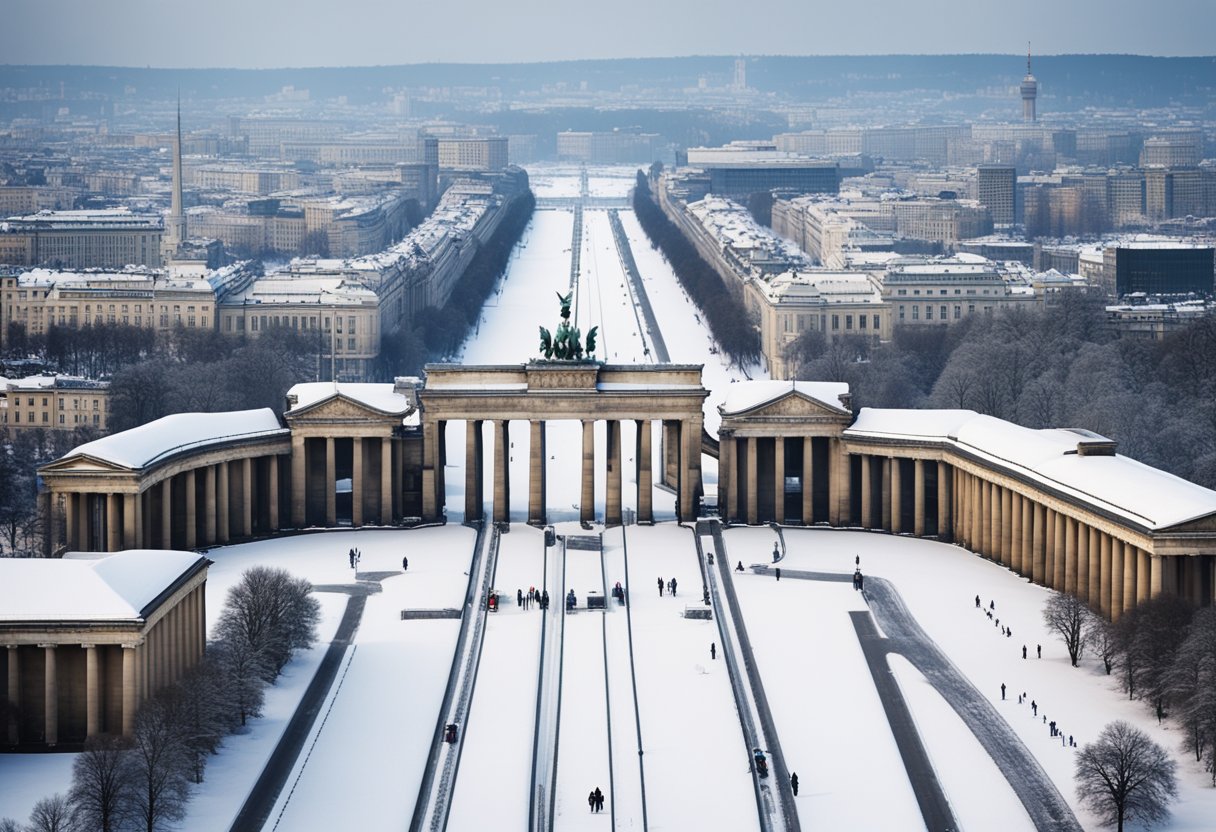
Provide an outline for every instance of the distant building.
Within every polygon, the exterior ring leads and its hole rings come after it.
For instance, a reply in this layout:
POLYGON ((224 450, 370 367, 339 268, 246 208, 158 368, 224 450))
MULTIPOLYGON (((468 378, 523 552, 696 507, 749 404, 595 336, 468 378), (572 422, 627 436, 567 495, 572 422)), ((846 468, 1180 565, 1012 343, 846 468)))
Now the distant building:
POLYGON ((504 136, 485 136, 481 137, 439 137, 437 144, 439 168, 444 170, 465 171, 497 171, 506 168, 509 163, 509 151, 508 138, 504 136))
POLYGON ((556 139, 557 156, 560 161, 572 161, 588 163, 627 163, 648 164, 659 158, 661 151, 661 138, 658 134, 623 130, 599 132, 558 132, 556 139))
POLYGON ((1137 293, 1160 296, 1190 294, 1209 296, 1213 294, 1215 248, 1166 242, 1134 242, 1126 244, 1108 246, 1103 251, 1103 283, 1108 295, 1116 297, 1137 293))
POLYGON ((1028 45, 1027 64, 1027 71, 1020 85, 1020 91, 1023 104, 1023 121, 1029 123, 1037 121, 1036 105, 1038 87, 1037 80, 1031 72, 1031 64, 1030 51, 1028 45))
POLYGON ((67 376, 36 376, 8 382, 0 392, 0 420, 9 431, 32 429, 70 431, 87 427, 103 433, 108 431, 110 407, 110 383, 67 376))
POLYGON ((122 268, 131 264, 154 268, 160 268, 164 225, 160 216, 136 214, 124 209, 96 210, 47 211, 0 221, 0 264, 31 266, 43 265, 58 268, 122 268))
POLYGON ((977 169, 976 197, 979 203, 987 207, 991 213, 994 226, 1012 225, 1015 221, 1015 204, 1017 179, 1015 166, 1009 165, 980 165, 977 169))
POLYGON ((718 148, 690 148, 687 152, 687 166, 704 170, 709 175, 711 192, 723 196, 743 198, 752 193, 779 190, 794 194, 815 193, 836 193, 839 189, 839 173, 837 162, 813 159, 772 149, 733 144, 718 148))
POLYGON ((973 262, 974 257, 964 260, 942 258, 920 259, 909 258, 892 262, 882 279, 882 295, 891 308, 895 325, 928 325, 952 323, 973 315, 992 315, 1003 310, 1008 303, 1033 299, 1031 294, 1013 295, 1004 278, 991 263, 973 262))

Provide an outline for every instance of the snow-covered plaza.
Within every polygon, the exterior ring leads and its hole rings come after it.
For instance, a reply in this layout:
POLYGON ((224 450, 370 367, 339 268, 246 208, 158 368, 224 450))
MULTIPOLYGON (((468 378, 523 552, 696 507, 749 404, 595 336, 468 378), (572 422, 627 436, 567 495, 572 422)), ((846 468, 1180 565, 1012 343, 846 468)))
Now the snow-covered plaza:
MULTIPOLYGON (((1074 669, 1061 643, 1043 625, 1042 608, 1052 591, 956 544, 852 529, 734 526, 718 533, 707 523, 676 523, 672 491, 654 487, 655 525, 579 526, 581 430, 576 422, 552 422, 546 440, 547 511, 559 540, 547 547, 543 530, 528 526, 528 489, 512 490, 509 528, 463 526, 465 425, 447 430, 447 525, 408 529, 319 530, 208 550, 207 623, 214 624, 227 592, 251 564, 281 567, 312 582, 323 612, 318 644, 295 657, 268 694, 264 715, 225 741, 194 792, 183 830, 232 829, 356 595, 368 598, 356 633, 262 828, 290 830, 443 828, 700 830, 807 829, 907 830, 926 827, 923 800, 936 789, 957 829, 1034 830, 1057 798, 1067 807, 1054 829, 1098 828, 1071 784, 1077 750, 1049 734, 1049 720, 1082 746, 1115 718, 1130 721, 1171 751, 1179 765, 1180 798, 1165 830, 1207 830, 1216 819, 1216 793, 1201 765, 1181 752, 1177 726, 1158 723, 1143 702, 1132 701, 1091 655, 1074 669), (894 723, 876 672, 892 679, 910 720, 894 723), (931 680, 917 663, 936 648, 946 658, 931 680), (531 588, 550 594, 549 610, 516 601, 531 588), (767 753, 769 777, 755 776, 752 746, 767 753), (590 812, 587 793, 599 787, 607 798, 603 813, 590 812), (777 781, 795 771, 800 784, 795 799, 777 781), (456 713, 459 742, 440 740, 456 713), (903 742, 922 747, 920 771, 903 742), (485 609, 489 589, 502 601, 494 613, 485 609), (882 643, 877 668, 864 645, 882 643), (866 578, 865 592, 849 580, 859 568, 866 578), (346 557, 353 547, 363 554, 356 571, 346 557)), ((582 239, 573 241, 573 210, 538 210, 458 361, 467 364, 523 363, 537 354, 537 324, 551 325, 554 295, 569 291, 572 244, 582 247, 574 314, 583 331, 599 326, 603 361, 650 364, 655 333, 648 331, 604 210, 582 211, 582 239)), ((714 434, 730 384, 765 377, 764 368, 733 366, 721 355, 669 267, 628 209, 618 213, 672 362, 704 365, 705 427, 714 434)), ((38 798, 68 789, 74 754, 0 755, 0 816, 24 820, 38 798)), ((578 197, 581 171, 567 166, 531 170, 538 196, 578 197)), ((604 168, 586 177, 592 194, 621 196, 633 181, 633 168, 604 168)), ((528 424, 511 425, 511 478, 528 481, 528 424)), ((625 514, 637 509, 634 465, 626 459, 625 514)), ((706 455, 701 464, 708 493, 717 481, 717 461, 706 455)), ((596 424, 596 457, 602 470, 608 437, 603 422, 596 424)), ((596 476, 596 517, 604 517, 606 476, 596 476)), ((634 423, 626 422, 621 447, 635 448, 634 423)), ((485 470, 492 470, 491 425, 486 424, 485 470)))

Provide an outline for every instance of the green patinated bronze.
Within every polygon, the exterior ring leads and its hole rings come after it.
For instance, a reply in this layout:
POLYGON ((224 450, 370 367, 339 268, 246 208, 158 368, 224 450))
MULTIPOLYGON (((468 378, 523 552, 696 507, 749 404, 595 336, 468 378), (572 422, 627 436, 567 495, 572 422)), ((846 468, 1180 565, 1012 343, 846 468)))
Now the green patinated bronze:
POLYGON ((562 296, 559 292, 558 297, 561 308, 561 322, 553 335, 543 325, 540 329, 540 348, 544 358, 552 360, 573 361, 592 360, 596 347, 596 338, 599 327, 592 327, 586 337, 585 350, 579 329, 570 323, 572 292, 562 296))

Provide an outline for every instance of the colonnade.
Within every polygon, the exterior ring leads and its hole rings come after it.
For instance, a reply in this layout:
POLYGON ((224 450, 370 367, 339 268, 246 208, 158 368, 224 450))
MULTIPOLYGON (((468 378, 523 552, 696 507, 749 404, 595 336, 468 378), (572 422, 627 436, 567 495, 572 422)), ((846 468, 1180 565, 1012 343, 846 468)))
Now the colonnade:
POLYGON ((1081 512, 1063 511, 1062 503, 1036 500, 1020 490, 957 468, 955 474, 956 537, 964 546, 1007 567, 1044 586, 1075 595, 1115 621, 1124 612, 1153 596, 1178 593, 1180 575, 1186 570, 1198 568, 1202 562, 1199 558, 1164 558, 1148 551, 1131 536, 1112 533, 1109 523, 1087 521, 1078 516, 1081 512))
POLYGON ((855 461, 848 464, 858 467, 856 508, 858 515, 852 519, 864 528, 881 528, 897 534, 908 533, 918 536, 934 536, 944 540, 951 540, 954 489, 950 465, 943 461, 926 458, 910 458, 876 454, 858 453, 851 455, 855 461))
POLYGON ((272 532, 280 529, 280 484, 278 454, 215 462, 190 468, 143 485, 132 477, 108 491, 74 490, 69 483, 56 489, 64 519, 62 540, 58 524, 53 522, 51 546, 53 553, 62 547, 74 551, 113 551, 144 548, 193 548, 227 543, 231 540, 251 537, 256 532, 272 532))
POLYGON ((291 448, 291 521, 293 526, 299 528, 312 524, 334 526, 338 521, 337 482, 341 474, 349 474, 351 485, 350 523, 357 528, 368 523, 392 524, 399 499, 393 484, 399 480, 393 476, 397 457, 394 453, 394 442, 390 436, 315 436, 298 427, 292 431, 291 448), (349 442, 350 452, 349 468, 345 463, 345 447, 339 447, 349 442), (338 464, 340 454, 343 458, 342 467, 338 464))
POLYGON ((181 594, 171 606, 162 606, 141 633, 92 630, 77 633, 73 642, 51 629, 30 642, 5 644, 4 655, 7 699, 15 708, 5 732, 8 745, 27 744, 40 741, 51 747, 63 741, 79 742, 102 733, 132 734, 136 711, 145 699, 184 676, 202 657, 206 633, 204 585, 200 582, 181 594))
POLYGON ((719 433, 719 477, 718 492, 719 510, 725 519, 753 524, 770 521, 799 523, 805 525, 826 522, 836 526, 846 518, 850 475, 839 439, 823 436, 775 436, 724 430, 719 433), (790 478, 797 478, 798 486, 792 501, 786 485, 790 478))
MULTIPOLYGON (((475 520, 483 517, 484 485, 484 425, 492 424, 492 518, 496 523, 509 521, 511 486, 510 470, 511 444, 508 419, 466 421, 465 452, 465 519, 475 520)), ((636 427, 634 452, 637 522, 654 522, 652 420, 607 419, 605 458, 606 483, 604 521, 609 526, 623 523, 623 456, 622 421, 632 421, 636 427)), ((700 424, 689 421, 663 420, 664 477, 677 491, 677 513, 685 519, 694 515, 700 487, 700 424)), ((527 520, 532 525, 547 523, 546 420, 529 419, 528 507, 527 520)), ((440 513, 444 504, 444 485, 442 475, 447 422, 437 421, 424 436, 424 516, 429 512, 440 513)), ((594 419, 581 419, 580 520, 595 522, 595 480, 597 464, 594 419)))

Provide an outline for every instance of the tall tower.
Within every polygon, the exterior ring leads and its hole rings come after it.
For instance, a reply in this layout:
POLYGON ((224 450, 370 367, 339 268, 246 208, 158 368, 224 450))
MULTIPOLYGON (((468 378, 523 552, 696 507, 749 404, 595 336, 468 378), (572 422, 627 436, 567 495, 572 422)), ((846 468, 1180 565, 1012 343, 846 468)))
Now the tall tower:
POLYGON ((1036 113, 1037 81, 1031 72, 1031 60, 1030 45, 1028 42, 1027 67, 1027 72, 1021 83, 1020 88, 1023 105, 1023 122, 1035 122, 1037 118, 1036 113))
POLYGON ((732 86, 734 90, 741 91, 747 89, 746 70, 747 63, 745 58, 740 57, 735 59, 734 64, 733 77, 732 86))
POLYGON ((170 214, 166 223, 163 247, 169 258, 173 257, 186 239, 186 222, 183 208, 182 189, 182 139, 179 96, 177 108, 176 135, 173 148, 173 176, 170 214))

